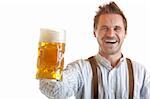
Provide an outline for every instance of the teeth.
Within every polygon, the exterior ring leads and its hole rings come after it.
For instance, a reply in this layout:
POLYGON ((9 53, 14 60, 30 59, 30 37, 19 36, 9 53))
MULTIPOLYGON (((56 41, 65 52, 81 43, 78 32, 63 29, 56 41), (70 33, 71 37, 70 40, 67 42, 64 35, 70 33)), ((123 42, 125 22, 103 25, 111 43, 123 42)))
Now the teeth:
POLYGON ((105 40, 105 42, 111 43, 115 43, 117 41, 115 40, 105 40))

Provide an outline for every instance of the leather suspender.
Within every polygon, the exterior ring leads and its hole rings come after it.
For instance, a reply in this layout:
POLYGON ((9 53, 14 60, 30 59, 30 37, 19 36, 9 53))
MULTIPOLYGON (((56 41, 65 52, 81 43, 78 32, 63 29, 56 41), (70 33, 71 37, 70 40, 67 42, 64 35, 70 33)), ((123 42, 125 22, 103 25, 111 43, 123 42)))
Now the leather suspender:
POLYGON ((93 92, 94 90, 94 99, 98 99, 98 83, 97 70, 97 63, 94 57, 93 56, 89 58, 88 58, 91 65, 93 75, 92 82, 94 84, 93 89, 94 87, 93 92))
POLYGON ((128 67, 128 71, 129 79, 129 99, 133 99, 134 91, 134 79, 133 68, 132 63, 130 59, 126 58, 127 63, 128 67))
MULTIPOLYGON (((98 99, 98 84, 97 69, 97 65, 98 65, 94 57, 93 56, 89 58, 88 58, 91 65, 92 70, 93 74, 92 84, 93 82, 94 86, 93 85, 94 88, 94 99, 98 99)), ((132 63, 130 59, 126 58, 127 63, 128 67, 129 81, 129 98, 127 99, 133 99, 134 91, 134 77, 132 63)))

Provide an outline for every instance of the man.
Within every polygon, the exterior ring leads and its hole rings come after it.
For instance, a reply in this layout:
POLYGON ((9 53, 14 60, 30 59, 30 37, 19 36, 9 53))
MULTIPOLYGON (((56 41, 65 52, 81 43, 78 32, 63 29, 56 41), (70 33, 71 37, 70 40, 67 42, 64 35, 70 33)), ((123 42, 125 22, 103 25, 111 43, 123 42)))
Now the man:
POLYGON ((63 72, 63 81, 60 81, 54 82, 50 80, 46 79, 41 79, 40 82, 40 88, 41 92, 51 99, 66 99, 71 96, 75 94, 76 99, 149 99, 150 93, 150 75, 145 69, 145 68, 138 63, 132 60, 128 62, 124 55, 121 52, 121 47, 124 40, 127 34, 127 21, 123 13, 120 9, 114 2, 110 2, 110 3, 99 7, 99 10, 96 15, 94 19, 94 35, 97 39, 99 46, 99 50, 98 54, 93 57, 94 61, 90 61, 90 59, 80 60, 74 62, 69 64, 65 69, 63 72), (94 63, 96 68, 96 73, 93 69, 94 65, 91 64, 94 63), (97 97, 95 97, 95 92, 97 95, 97 97), (97 83, 95 83, 96 81, 97 79, 97 83), (97 89, 97 91, 94 90, 97 89), (92 79, 95 78, 94 80, 92 79), (94 86, 96 85, 97 87, 94 86))

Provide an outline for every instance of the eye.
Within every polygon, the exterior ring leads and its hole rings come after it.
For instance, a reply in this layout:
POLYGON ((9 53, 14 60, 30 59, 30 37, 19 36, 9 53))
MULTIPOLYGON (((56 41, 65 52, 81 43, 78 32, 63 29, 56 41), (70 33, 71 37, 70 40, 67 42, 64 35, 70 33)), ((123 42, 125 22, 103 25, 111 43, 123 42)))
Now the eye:
POLYGON ((109 28, 105 26, 102 26, 100 29, 100 31, 104 31, 105 32, 109 30, 109 28))
POLYGON ((119 32, 121 31, 121 27, 119 26, 115 26, 114 31, 119 32))

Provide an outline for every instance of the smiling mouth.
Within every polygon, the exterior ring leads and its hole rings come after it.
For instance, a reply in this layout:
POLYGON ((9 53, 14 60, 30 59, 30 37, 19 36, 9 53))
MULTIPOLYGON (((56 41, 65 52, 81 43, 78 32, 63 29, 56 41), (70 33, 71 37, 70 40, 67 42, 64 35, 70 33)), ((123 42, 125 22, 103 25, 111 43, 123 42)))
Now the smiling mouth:
POLYGON ((109 44, 113 44, 117 43, 117 40, 105 40, 105 43, 109 44))

